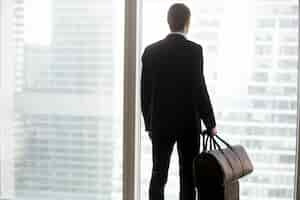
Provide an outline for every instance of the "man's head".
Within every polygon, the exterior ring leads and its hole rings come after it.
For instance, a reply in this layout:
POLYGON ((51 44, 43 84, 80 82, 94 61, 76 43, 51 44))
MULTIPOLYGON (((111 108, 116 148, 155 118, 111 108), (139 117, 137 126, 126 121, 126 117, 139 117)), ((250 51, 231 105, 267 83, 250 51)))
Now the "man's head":
POLYGON ((172 32, 183 32, 187 33, 189 28, 191 13, 189 8, 185 5, 181 3, 175 3, 177 4, 173 4, 169 9, 168 14, 168 23, 170 28, 172 32))

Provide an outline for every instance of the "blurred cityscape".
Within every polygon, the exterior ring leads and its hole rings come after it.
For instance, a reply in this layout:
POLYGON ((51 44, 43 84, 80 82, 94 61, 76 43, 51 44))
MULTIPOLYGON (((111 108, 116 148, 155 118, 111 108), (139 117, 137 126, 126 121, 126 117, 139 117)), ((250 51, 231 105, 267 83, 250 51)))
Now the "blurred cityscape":
POLYGON ((122 108, 122 84, 122 54, 122 20, 118 17, 123 15, 117 12, 124 7, 116 1, 80 0, 42 0, 46 6, 37 7, 34 0, 16 1, 15 15, 16 23, 16 75, 14 100, 15 104, 14 155, 14 191, 16 199, 33 200, 49 199, 54 200, 96 200, 121 199, 122 181, 122 108), (38 27, 42 21, 45 27, 38 27))
MULTIPOLYGON (((115 0, 40 0, 15 0, 14 25, 15 66, 14 70, 15 84, 11 87, 14 92, 14 126, 12 138, 13 143, 8 151, 13 155, 13 162, 7 162, 5 168, 8 185, 17 200, 83 200, 113 200, 122 198, 122 123, 123 33, 124 5, 115 0)), ((190 0, 185 3, 191 7, 192 13, 191 29, 187 37, 203 46, 205 59, 204 71, 216 114, 219 133, 231 143, 245 145, 255 165, 255 173, 241 181, 241 200, 293 200, 295 168, 297 87, 298 23, 298 0, 242 0, 233 2, 226 0, 190 0)), ((144 0, 142 8, 142 47, 165 37, 169 31, 166 22, 166 12, 174 0, 144 0)), ((142 130, 141 161, 141 200, 148 200, 148 188, 151 172, 151 144, 146 133, 142 130)), ((174 151, 166 193, 166 199, 178 199, 178 158, 174 151)))
MULTIPOLYGON (((253 161, 255 168, 254 173, 248 177, 241 180, 241 200, 293 200, 294 188, 296 141, 297 82, 298 30, 298 0, 245 0, 232 2, 227 0, 213 0, 209 1, 199 0, 191 1, 179 1, 187 4, 191 9, 192 14, 190 31, 187 38, 201 44, 204 50, 204 70, 211 98, 214 106, 219 134, 232 144, 241 144, 245 146, 253 161)), ((143 0, 143 48, 151 43, 164 38, 169 31, 166 21, 166 14, 170 5, 178 1, 170 0, 166 1, 152 0, 143 0)), ((151 174, 151 144, 145 131, 142 135, 142 200, 146 200, 148 196, 148 187, 151 174)), ((173 155, 166 192, 166 199, 179 199, 179 180, 177 151, 175 147, 173 155)))

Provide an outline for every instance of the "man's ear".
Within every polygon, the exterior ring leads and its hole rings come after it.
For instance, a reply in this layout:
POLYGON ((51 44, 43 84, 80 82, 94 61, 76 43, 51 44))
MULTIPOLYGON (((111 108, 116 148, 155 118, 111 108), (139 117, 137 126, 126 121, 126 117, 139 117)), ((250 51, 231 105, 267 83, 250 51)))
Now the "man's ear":
POLYGON ((189 19, 186 24, 184 28, 184 32, 187 33, 188 33, 190 26, 190 19, 189 19))
POLYGON ((189 29, 189 24, 186 24, 184 28, 184 33, 188 33, 189 29))

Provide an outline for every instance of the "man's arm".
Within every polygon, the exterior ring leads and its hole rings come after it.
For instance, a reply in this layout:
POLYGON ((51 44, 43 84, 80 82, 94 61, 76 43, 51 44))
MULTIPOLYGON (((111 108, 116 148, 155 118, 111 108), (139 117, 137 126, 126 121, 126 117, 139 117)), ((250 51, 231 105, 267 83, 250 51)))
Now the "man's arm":
POLYGON ((152 94, 152 79, 150 65, 146 59, 146 49, 142 57, 142 66, 141 85, 141 101, 142 113, 144 118, 145 126, 146 131, 151 131, 150 124, 151 116, 150 109, 152 94))
MULTIPOLYGON (((198 55, 200 55, 200 63, 196 64, 198 65, 196 73, 196 81, 197 87, 196 94, 198 94, 198 98, 197 99, 199 104, 199 108, 200 118, 203 120, 206 127, 209 132, 216 132, 216 123, 213 109, 207 88, 203 71, 203 55, 202 46, 198 55), (198 64, 200 64, 200 68, 199 66, 198 64)), ((215 134, 217 133, 212 133, 215 134)))

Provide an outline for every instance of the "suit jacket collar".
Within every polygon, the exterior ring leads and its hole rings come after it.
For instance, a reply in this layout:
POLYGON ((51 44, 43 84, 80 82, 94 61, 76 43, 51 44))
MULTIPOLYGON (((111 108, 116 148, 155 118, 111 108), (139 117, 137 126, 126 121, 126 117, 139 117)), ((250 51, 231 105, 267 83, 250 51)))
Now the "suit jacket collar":
POLYGON ((186 39, 186 37, 183 33, 171 32, 173 33, 169 33, 166 38, 167 39, 186 39))
POLYGON ((182 32, 170 32, 172 33, 168 33, 171 34, 180 35, 186 38, 186 33, 182 32))

